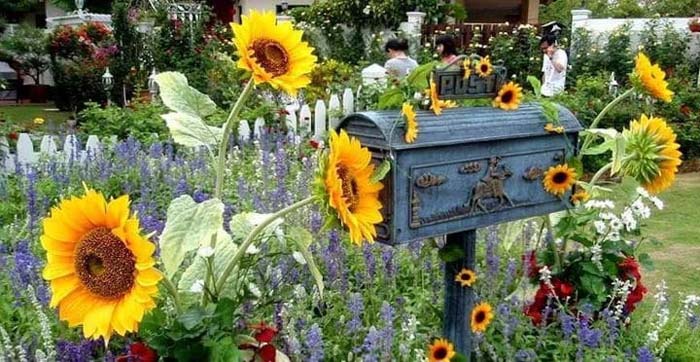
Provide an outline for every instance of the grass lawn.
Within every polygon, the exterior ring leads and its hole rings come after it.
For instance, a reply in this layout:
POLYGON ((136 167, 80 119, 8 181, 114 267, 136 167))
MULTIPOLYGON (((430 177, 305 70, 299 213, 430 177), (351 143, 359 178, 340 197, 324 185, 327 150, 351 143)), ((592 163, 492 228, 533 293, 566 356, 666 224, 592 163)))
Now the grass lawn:
POLYGON ((0 106, 0 119, 4 119, 6 122, 23 127, 32 128, 34 119, 38 117, 44 118, 49 124, 56 125, 60 125, 64 124, 71 114, 70 112, 48 111, 46 109, 56 108, 53 104, 22 104, 20 105, 4 105, 0 106))

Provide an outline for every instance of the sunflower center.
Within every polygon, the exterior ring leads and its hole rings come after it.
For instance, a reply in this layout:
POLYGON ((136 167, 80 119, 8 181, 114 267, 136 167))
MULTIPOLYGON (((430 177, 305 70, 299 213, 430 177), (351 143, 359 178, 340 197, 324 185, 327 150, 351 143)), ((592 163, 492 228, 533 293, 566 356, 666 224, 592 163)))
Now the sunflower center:
POLYGON ((462 273, 461 279, 466 281, 471 279, 471 277, 468 273, 464 273, 463 275, 462 273))
POLYGON ((135 279, 135 259, 133 254, 119 238, 112 234, 110 230, 102 227, 91 230, 80 241, 76 251, 75 266, 78 277, 82 284, 92 293, 105 298, 112 299, 119 298, 128 292, 133 286, 135 279))
POLYGON ((488 65, 484 64, 482 65, 481 66, 481 72, 484 73, 488 72, 488 65))
POLYGON ((475 322, 478 324, 482 323, 485 319, 485 313, 482 311, 478 311, 475 317, 475 322))
POLYGON ((268 39, 259 39, 254 41, 251 47, 258 64, 274 77, 279 76, 286 73, 289 68, 289 57, 287 51, 279 42, 268 39))
POLYGON ((446 348, 444 347, 438 347, 434 352, 433 356, 435 357, 433 358, 440 360, 446 358, 448 353, 446 348))
POLYGON ((344 198, 345 198, 348 205, 348 209, 353 212, 359 201, 358 188, 357 183, 346 168, 342 166, 338 166, 338 175, 341 180, 344 198))
POLYGON ((513 99, 513 92, 511 91, 506 91, 501 97, 501 101, 504 103, 510 103, 513 99))
POLYGON ((564 172, 557 172, 552 178, 553 183, 558 184, 563 184, 567 182, 568 180, 568 174, 564 172))

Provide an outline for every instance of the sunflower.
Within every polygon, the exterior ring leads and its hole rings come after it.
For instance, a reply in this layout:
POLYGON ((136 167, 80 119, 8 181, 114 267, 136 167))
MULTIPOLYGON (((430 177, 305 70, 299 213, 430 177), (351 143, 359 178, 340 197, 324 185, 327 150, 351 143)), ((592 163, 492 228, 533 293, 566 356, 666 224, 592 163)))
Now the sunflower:
POLYGON ((367 148, 361 146, 359 140, 349 137, 345 131, 341 130, 339 135, 331 129, 330 135, 328 158, 323 161, 321 181, 328 205, 337 212, 338 219, 349 230, 351 242, 361 246, 363 239, 373 243, 376 234, 375 225, 383 220, 380 210, 382 205, 378 198, 379 191, 383 188, 382 184, 371 180, 374 170, 374 166, 371 162, 372 154, 367 148))
POLYGON ((497 97, 492 101, 492 106, 500 108, 504 110, 514 110, 518 108, 522 100, 522 88, 514 82, 509 82, 502 87, 499 91, 497 97))
POLYGON ((491 305, 485 302, 483 302, 474 307, 471 314, 471 328, 473 333, 481 332, 485 332, 487 328, 494 316, 491 305))
POLYGON ((451 358, 455 356, 456 352, 455 353, 453 344, 445 339, 437 339, 428 347, 428 362, 449 362, 451 358))
POLYGON ((676 141, 676 135, 662 118, 641 115, 640 119, 631 122, 629 129, 622 132, 626 140, 625 157, 623 164, 623 171, 637 180, 645 189, 651 193, 657 194, 669 187, 675 179, 675 175, 681 163, 679 145, 676 141))
POLYGON ((561 196, 570 189, 576 181, 577 174, 574 169, 565 164, 550 167, 545 173, 543 181, 544 187, 546 191, 557 196, 561 196))
POLYGON ((406 119, 405 143, 414 143, 418 135, 418 124, 416 118, 416 114, 412 106, 409 102, 405 102, 402 106, 402 114, 406 119))
POLYGON ((42 245, 47 252, 47 263, 42 276, 50 282, 52 292, 51 307, 58 307, 60 319, 67 321, 70 327, 82 325, 84 337, 96 339, 102 336, 107 343, 114 331, 121 336, 136 330, 144 314, 156 306, 152 298, 158 291, 157 285, 163 275, 154 267, 155 262, 152 256, 156 246, 140 234, 139 220, 129 214, 129 199, 126 195, 107 202, 102 194, 86 188, 86 195, 64 200, 51 210, 51 215, 43 220, 43 234, 40 239, 42 245))
POLYGON ((552 133, 561 134, 564 132, 564 128, 561 126, 555 126, 551 123, 547 123, 544 127, 544 130, 549 133, 552 133))
POLYGON ((438 98, 437 87, 436 83, 431 79, 430 82, 430 96, 431 104, 430 109, 433 110, 434 114, 439 116, 442 112, 442 106, 441 108, 442 103, 440 99, 438 98))
POLYGON ((487 56, 480 59, 476 66, 476 73, 481 77, 486 77, 490 75, 492 73, 493 69, 489 56, 487 56))
POLYGON ((465 59, 462 64, 462 67, 464 72, 463 79, 468 79, 471 75, 471 70, 470 61, 467 59, 465 59))
POLYGON ((469 269, 465 268, 464 268, 455 276, 455 281, 460 283, 463 287, 471 287, 475 282, 477 278, 475 272, 469 269))
POLYGON ((640 52, 635 59, 635 68, 632 79, 636 86, 653 97, 666 102, 670 102, 674 93, 668 89, 668 84, 665 79, 666 75, 664 71, 662 71, 657 63, 652 65, 649 59, 645 54, 640 52))
POLYGON ((244 16, 241 24, 231 23, 234 35, 233 41, 236 47, 239 59, 237 64, 239 68, 252 72, 253 78, 256 84, 269 83, 274 89, 281 89, 294 97, 298 90, 308 85, 311 81, 309 75, 315 65, 317 58, 312 54, 313 48, 301 40, 303 32, 299 30, 295 30, 290 22, 276 23, 276 15, 272 12, 265 12, 251 11, 249 16, 244 16))
POLYGON ((590 198, 590 194, 584 190, 579 190, 572 195, 570 199, 573 204, 576 205, 588 201, 590 198))

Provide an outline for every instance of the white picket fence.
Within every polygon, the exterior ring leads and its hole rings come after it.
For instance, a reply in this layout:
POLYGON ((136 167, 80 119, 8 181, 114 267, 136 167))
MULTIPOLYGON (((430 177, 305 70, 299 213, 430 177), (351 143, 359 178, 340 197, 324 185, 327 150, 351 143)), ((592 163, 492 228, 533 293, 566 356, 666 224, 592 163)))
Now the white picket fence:
MULTIPOLYGON (((35 151, 34 142, 28 133, 20 133, 18 137, 15 150, 10 149, 8 140, 4 137, 0 137, 0 171, 13 172, 19 167, 35 164, 42 158, 58 159, 67 162, 76 162, 83 163, 90 157, 100 156, 104 145, 96 135, 90 135, 83 147, 76 136, 72 134, 65 137, 61 150, 57 146, 59 138, 57 136, 45 135, 41 138, 39 150, 35 151)), ((334 94, 330 98, 328 105, 322 100, 317 101, 313 110, 306 104, 301 106, 293 104, 286 107, 286 111, 289 113, 286 117, 287 126, 291 133, 298 136, 307 136, 321 139, 329 129, 337 127, 340 121, 340 115, 347 115, 354 112, 355 102, 354 94, 350 88, 346 88, 343 93, 342 98, 334 94)), ((254 121, 252 131, 248 120, 241 120, 238 131, 239 140, 246 141, 253 137, 257 138, 262 135, 264 128, 264 121, 261 117, 254 121)), ((115 136, 111 136, 108 144, 115 144, 117 140, 115 136)))

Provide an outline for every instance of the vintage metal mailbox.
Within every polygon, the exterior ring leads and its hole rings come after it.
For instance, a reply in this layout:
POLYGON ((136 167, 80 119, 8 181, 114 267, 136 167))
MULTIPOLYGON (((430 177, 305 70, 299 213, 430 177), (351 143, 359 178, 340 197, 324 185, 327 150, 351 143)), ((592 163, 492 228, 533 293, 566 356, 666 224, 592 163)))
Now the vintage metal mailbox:
POLYGON ((384 220, 377 228, 379 241, 390 244, 400 244, 428 237, 454 233, 527 217, 549 213, 565 209, 570 201, 568 195, 558 198, 546 192, 542 184, 543 173, 551 166, 562 163, 575 153, 575 147, 581 126, 572 113, 559 106, 559 118, 565 134, 552 134, 543 130, 546 122, 541 106, 534 104, 523 104, 515 111, 506 111, 489 107, 480 107, 445 109, 439 117, 428 111, 419 111, 417 115, 420 133, 415 143, 405 144, 399 111, 364 112, 350 115, 343 120, 340 126, 371 150, 378 163, 387 158, 392 160, 392 170, 383 180, 385 186, 381 194, 384 220))

